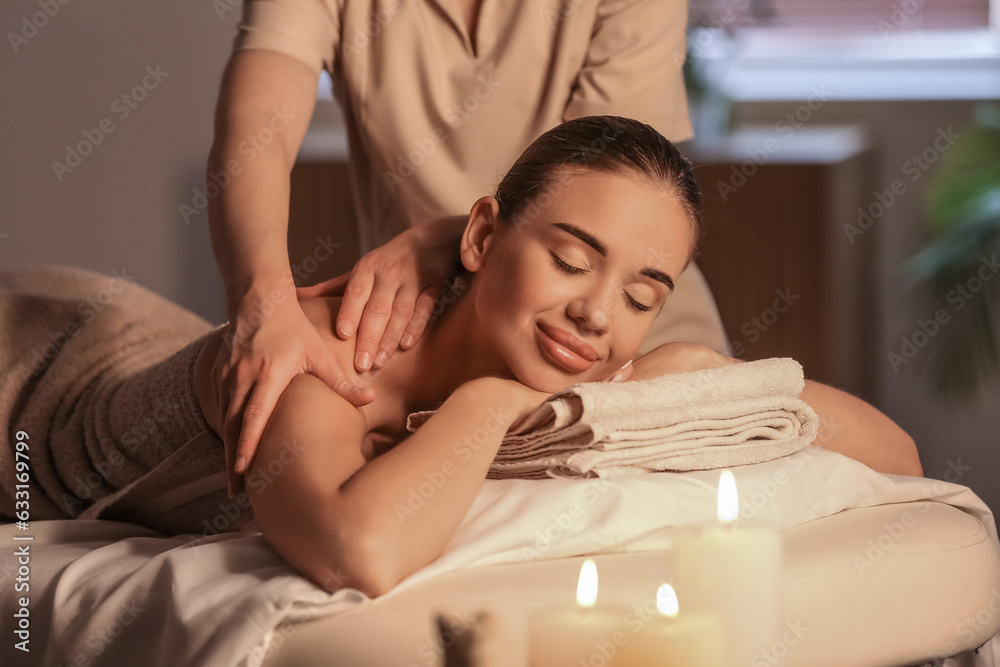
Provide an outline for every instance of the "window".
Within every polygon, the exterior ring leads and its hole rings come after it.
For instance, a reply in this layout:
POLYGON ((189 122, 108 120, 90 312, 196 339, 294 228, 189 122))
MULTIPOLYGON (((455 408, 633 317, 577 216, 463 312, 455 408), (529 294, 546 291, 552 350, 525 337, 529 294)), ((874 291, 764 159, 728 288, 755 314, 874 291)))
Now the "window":
POLYGON ((690 6, 691 27, 722 27, 731 32, 743 29, 790 29, 809 32, 844 33, 878 32, 887 35, 900 31, 963 30, 988 27, 990 20, 990 0, 697 0, 692 0, 690 6))

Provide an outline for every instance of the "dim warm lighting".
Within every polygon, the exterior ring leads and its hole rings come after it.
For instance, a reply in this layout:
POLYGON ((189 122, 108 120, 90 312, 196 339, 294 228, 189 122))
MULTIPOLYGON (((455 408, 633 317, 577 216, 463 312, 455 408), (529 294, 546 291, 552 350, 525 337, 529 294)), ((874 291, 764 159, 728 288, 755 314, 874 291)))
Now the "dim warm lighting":
POLYGON ((597 571, 595 562, 588 558, 582 565, 578 582, 577 597, 577 602, 579 606, 588 608, 594 605, 597 597, 598 581, 597 571))
POLYGON ((657 607, 660 614, 672 618, 676 617, 679 611, 679 605, 677 596, 675 591, 670 584, 665 583, 660 585, 657 591, 657 607))
POLYGON ((718 495, 718 517, 720 521, 731 523, 735 521, 739 515, 738 497, 735 479, 731 471, 725 469, 720 475, 718 495))

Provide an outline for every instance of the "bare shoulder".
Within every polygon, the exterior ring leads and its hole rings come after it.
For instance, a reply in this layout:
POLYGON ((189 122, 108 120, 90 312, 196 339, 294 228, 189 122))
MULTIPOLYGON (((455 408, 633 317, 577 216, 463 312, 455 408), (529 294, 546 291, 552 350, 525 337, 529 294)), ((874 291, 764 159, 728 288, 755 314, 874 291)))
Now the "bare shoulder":
MULTIPOLYGON (((334 335, 333 329, 341 298, 319 297, 300 301, 303 312, 316 329, 321 338, 340 363, 340 368, 344 369, 352 381, 358 382, 359 378, 353 367, 353 339, 346 341, 341 340, 334 335)), ((196 393, 205 419, 215 433, 222 438, 222 427, 212 380, 212 371, 222 348, 226 343, 227 328, 220 328, 210 335, 196 362, 194 380, 196 393)))
POLYGON ((294 478, 307 489, 328 490, 338 487, 366 463, 361 449, 367 432, 366 420, 363 413, 313 375, 302 374, 294 377, 281 395, 262 436, 259 450, 246 477, 247 490, 254 490, 257 479, 267 479, 277 469, 296 468, 294 478))
POLYGON ((318 334, 340 363, 341 368, 345 370, 354 382, 360 380, 359 376, 354 370, 353 358, 356 338, 352 337, 347 340, 340 339, 334 332, 337 317, 342 299, 338 297, 315 297, 300 300, 299 304, 308 320, 312 323, 318 334))

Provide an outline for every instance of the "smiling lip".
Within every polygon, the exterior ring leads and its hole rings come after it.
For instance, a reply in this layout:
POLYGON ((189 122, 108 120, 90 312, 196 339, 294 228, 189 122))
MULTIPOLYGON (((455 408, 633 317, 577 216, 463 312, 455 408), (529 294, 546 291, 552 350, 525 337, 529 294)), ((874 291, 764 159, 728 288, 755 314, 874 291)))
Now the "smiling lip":
POLYGON ((559 365, 572 372, 582 372, 590 369, 598 358, 598 352, 594 347, 565 330, 539 323, 539 343, 544 352, 559 365))

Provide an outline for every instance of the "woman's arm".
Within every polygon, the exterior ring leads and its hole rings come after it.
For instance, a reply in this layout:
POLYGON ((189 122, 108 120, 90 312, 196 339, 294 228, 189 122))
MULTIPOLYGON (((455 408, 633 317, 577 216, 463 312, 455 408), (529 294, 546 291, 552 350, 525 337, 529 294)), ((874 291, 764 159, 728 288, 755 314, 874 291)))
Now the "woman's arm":
MULTIPOLYGON (((913 439, 889 418, 871 405, 850 394, 812 380, 806 380, 800 398, 811 406, 820 418, 821 428, 815 444, 853 458, 880 472, 919 476, 923 474, 917 450, 913 439)), ((662 375, 724 366, 742 361, 718 353, 705 346, 687 343, 667 343, 649 352, 634 363, 631 379, 645 379, 662 375)))
POLYGON ((812 380, 806 380, 800 398, 812 407, 820 418, 820 431, 815 444, 855 459, 880 472, 916 476, 924 476, 914 440, 887 416, 866 402, 848 393, 812 380))
POLYGON ((359 447, 367 431, 363 414, 313 376, 296 376, 282 396, 262 439, 260 449, 245 483, 260 528, 266 539, 300 572, 328 590, 348 585, 374 597, 387 592, 405 577, 437 558, 460 524, 479 491, 505 432, 514 422, 548 396, 497 378, 482 378, 459 387, 418 431, 381 456, 365 462, 359 447))

